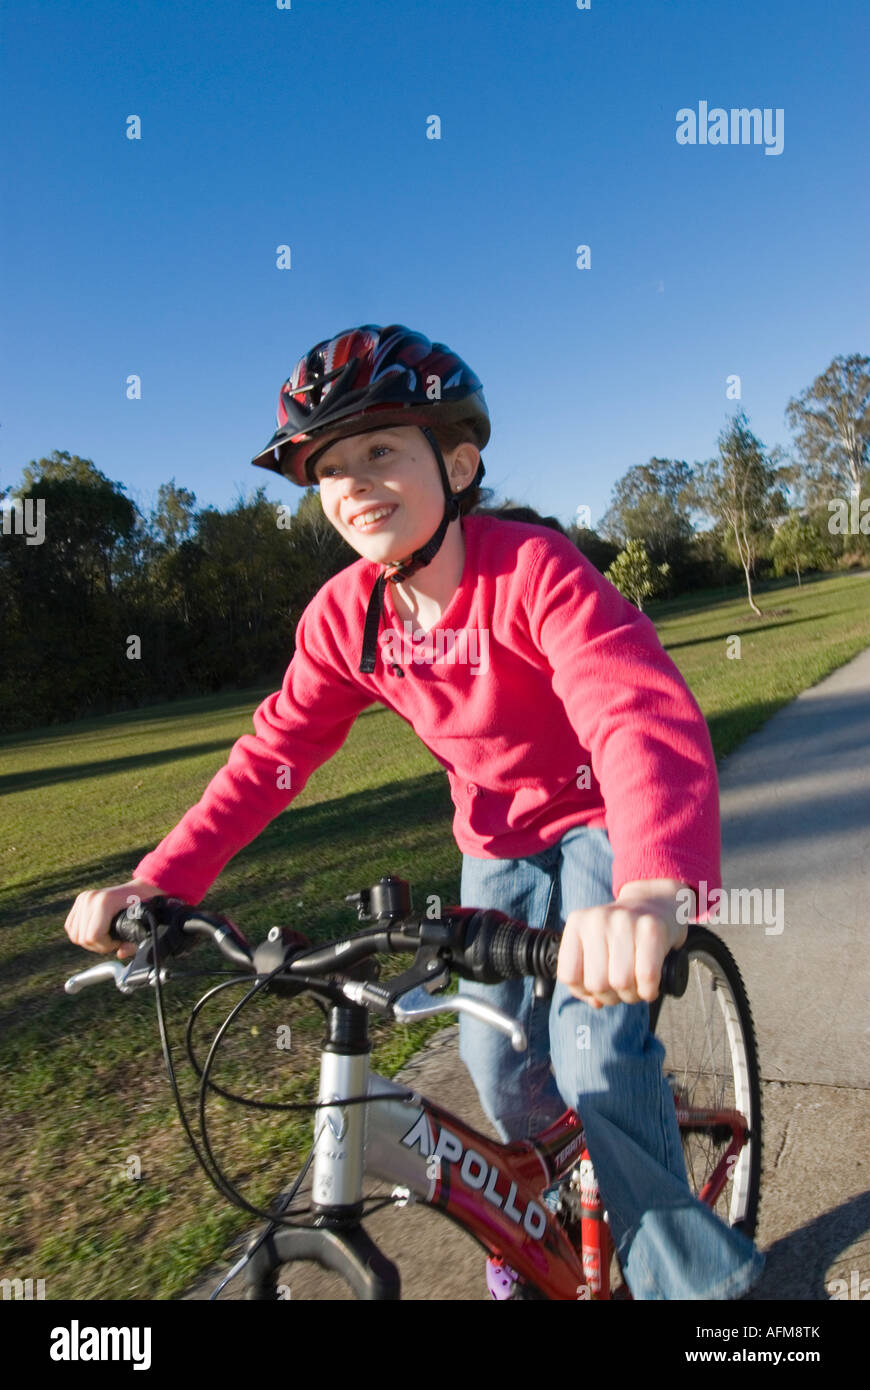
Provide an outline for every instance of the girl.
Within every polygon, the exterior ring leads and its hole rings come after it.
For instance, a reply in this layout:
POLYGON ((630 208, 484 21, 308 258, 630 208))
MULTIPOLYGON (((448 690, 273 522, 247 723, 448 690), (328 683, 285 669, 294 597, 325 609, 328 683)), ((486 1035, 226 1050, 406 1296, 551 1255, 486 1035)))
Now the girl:
POLYGON ((571 1106, 580 1113, 625 1278, 635 1299, 725 1299, 739 1297, 758 1279, 764 1260, 744 1234, 723 1224, 688 1188, 672 1095, 662 1072, 663 1047, 649 1031, 648 1002, 656 997, 664 955, 687 937, 677 895, 720 884, 718 785, 709 734, 702 714, 651 625, 564 537, 551 529, 474 513, 491 426, 480 381, 455 352, 399 325, 365 325, 318 344, 299 361, 280 393, 277 432, 253 461, 305 486, 317 482, 325 515, 362 558, 325 584, 298 621, 295 652, 282 685, 254 714, 255 735, 241 737, 200 801, 136 868, 130 883, 78 896, 65 926, 70 939, 94 951, 111 951, 107 925, 132 892, 144 898, 162 892, 197 904, 230 858, 293 800, 314 770, 339 749, 359 712, 377 700, 404 717, 447 770, 456 811, 453 832, 463 856, 461 902, 563 930, 557 984, 550 999, 535 998, 530 979, 491 987, 462 983, 521 1019, 531 1045, 518 1056, 503 1035, 462 1015, 459 1052, 474 1078, 484 1108, 503 1140, 530 1137, 571 1106))

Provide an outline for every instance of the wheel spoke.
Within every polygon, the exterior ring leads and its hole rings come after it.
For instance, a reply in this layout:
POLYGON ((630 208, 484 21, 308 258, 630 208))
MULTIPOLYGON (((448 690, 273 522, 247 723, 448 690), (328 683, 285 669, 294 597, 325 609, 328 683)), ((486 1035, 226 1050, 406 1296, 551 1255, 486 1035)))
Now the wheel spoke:
MULTIPOLYGON (((703 928, 694 928, 687 944, 690 965, 687 989, 682 997, 666 996, 661 1002, 655 1033, 665 1048, 664 1069, 680 1105, 688 1108, 737 1111, 745 1117, 751 1131, 713 1208, 729 1224, 739 1221, 754 1227, 760 1167, 760 1094, 757 1084, 754 1035, 737 968, 723 943, 703 928)), ((697 1194, 715 1171, 731 1141, 730 1135, 724 1142, 709 1132, 684 1128, 680 1135, 691 1189, 697 1194)))

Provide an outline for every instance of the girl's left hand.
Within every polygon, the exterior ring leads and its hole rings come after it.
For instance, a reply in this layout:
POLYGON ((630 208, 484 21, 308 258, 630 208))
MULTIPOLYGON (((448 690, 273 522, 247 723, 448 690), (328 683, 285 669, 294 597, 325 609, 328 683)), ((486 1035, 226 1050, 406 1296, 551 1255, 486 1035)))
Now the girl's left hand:
POLYGON ((687 934, 687 924, 677 919, 673 892, 639 896, 621 893, 619 900, 606 905, 570 912, 566 920, 558 960, 557 977, 574 996, 598 1008, 606 1004, 652 1002, 659 993, 662 964, 669 950, 684 944, 687 934))

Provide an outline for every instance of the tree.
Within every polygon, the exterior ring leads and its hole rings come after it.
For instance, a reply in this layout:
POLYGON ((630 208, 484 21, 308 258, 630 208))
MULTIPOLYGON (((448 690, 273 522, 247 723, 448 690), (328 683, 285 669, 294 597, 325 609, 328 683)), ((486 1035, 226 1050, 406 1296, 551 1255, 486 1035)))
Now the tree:
POLYGON ((50 481, 71 481, 87 486, 100 487, 107 484, 118 494, 126 491, 125 485, 117 481, 111 482, 91 461, 65 451, 54 450, 50 456, 31 461, 23 470, 22 481, 18 489, 12 491, 23 494, 34 489, 36 485, 50 481))
POLYGON ((0 564, 4 585, 4 660, 0 675, 0 710, 7 728, 51 718, 75 718, 120 689, 131 668, 125 656, 125 636, 131 632, 127 615, 117 596, 118 556, 135 528, 137 512, 121 485, 109 481, 90 461, 56 451, 51 458, 31 462, 24 471, 24 482, 12 492, 23 506, 31 501, 44 515, 44 539, 32 546, 13 534, 0 538, 0 564))
POLYGON ((604 573, 615 560, 619 552, 619 547, 601 537, 595 529, 581 527, 572 522, 567 531, 568 536, 578 549, 600 573, 604 573))
POLYGON ((151 527, 154 534, 169 550, 174 550, 186 539, 190 536, 195 526, 196 516, 196 498, 194 493, 182 487, 177 486, 174 478, 168 484, 161 484, 158 493, 157 505, 151 516, 151 527))
MULTIPOLYGON (((324 514, 318 488, 307 488, 300 501, 289 525, 289 539, 291 548, 304 564, 307 578, 305 603, 317 592, 328 579, 359 558, 358 554, 344 539, 324 514)), ((284 516, 280 521, 285 527, 288 519, 284 516)), ((288 529, 284 529, 281 534, 288 536, 288 529)))
POLYGON ((791 428, 797 431, 796 446, 805 466, 808 500, 813 502, 833 491, 844 497, 848 492, 859 493, 865 479, 870 448, 870 358, 856 353, 846 357, 835 357, 828 368, 798 397, 790 401, 786 409, 786 418, 791 428))
POLYGON ((826 546, 809 518, 794 510, 775 531, 770 549, 775 574, 782 575, 793 567, 796 573, 799 586, 801 586, 801 569, 819 569, 833 563, 834 559, 830 546, 826 546))
POLYGON ((110 480, 88 460, 55 450, 51 457, 29 462, 23 471, 22 483, 12 491, 17 499, 43 502, 46 520, 46 543, 34 548, 37 554, 23 552, 22 561, 34 574, 39 573, 44 594, 48 596, 51 584, 79 589, 91 597, 98 587, 111 594, 116 563, 121 549, 134 532, 137 512, 133 502, 124 495, 124 485, 110 480))
POLYGON ((652 566, 643 540, 635 539, 629 542, 610 567, 605 575, 638 609, 643 610, 643 600, 658 592, 668 573, 669 567, 666 563, 660 566, 652 566))
POLYGON ((12 495, 20 502, 37 501, 44 521, 44 543, 29 544, 22 533, 0 527, 0 627, 4 636, 0 661, 0 717, 6 729, 18 728, 231 685, 271 682, 285 670, 293 651, 295 627, 303 607, 335 572, 358 557, 326 520, 316 494, 303 495, 296 517, 282 517, 261 489, 223 514, 210 507, 193 514, 194 494, 172 482, 163 487, 152 518, 143 517, 120 485, 112 482, 88 460, 56 450, 50 457, 30 462, 12 495))
POLYGON ((610 506, 601 523, 601 531, 623 548, 630 539, 644 540, 650 557, 654 563, 666 563, 672 567, 682 561, 693 530, 687 507, 686 490, 692 479, 691 468, 683 461, 653 458, 647 463, 633 466, 615 483, 610 506))
POLYGON ((689 587, 695 589, 729 587, 744 577, 735 553, 733 559, 730 553, 724 524, 718 520, 711 529, 696 528, 690 544, 688 563, 684 572, 692 578, 689 587))
POLYGON ((755 560, 774 522, 787 513, 787 505, 783 485, 793 474, 793 469, 779 463, 778 450, 766 457, 762 445, 749 428, 747 417, 741 412, 731 420, 718 437, 719 458, 696 466, 692 481, 686 491, 686 498, 714 520, 722 522, 732 536, 745 578, 749 605, 756 615, 762 616, 752 594, 752 576, 755 560))
POLYGON ((211 688, 253 680, 283 664, 292 651, 294 625, 291 615, 297 604, 304 568, 288 544, 286 531, 278 529, 276 507, 266 497, 262 486, 247 497, 240 497, 226 514, 208 506, 198 513, 195 538, 184 543, 173 556, 172 578, 183 601, 197 645, 197 662, 211 688))

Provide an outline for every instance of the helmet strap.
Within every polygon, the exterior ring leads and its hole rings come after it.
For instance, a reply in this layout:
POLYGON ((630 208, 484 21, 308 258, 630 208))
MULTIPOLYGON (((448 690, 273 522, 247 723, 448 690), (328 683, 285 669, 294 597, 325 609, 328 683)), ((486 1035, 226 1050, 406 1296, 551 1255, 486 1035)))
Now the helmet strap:
POLYGON ((400 583, 430 563, 442 545, 449 524, 458 517, 460 500, 478 481, 479 473, 469 486, 458 493, 452 492, 442 453, 434 434, 429 426, 419 426, 435 454, 445 495, 445 508, 439 526, 426 544, 415 551, 408 559, 394 566, 387 566, 376 582, 371 593, 366 615, 361 658, 359 669, 362 674, 373 674, 375 669, 377 640, 383 608, 386 583, 400 583))

